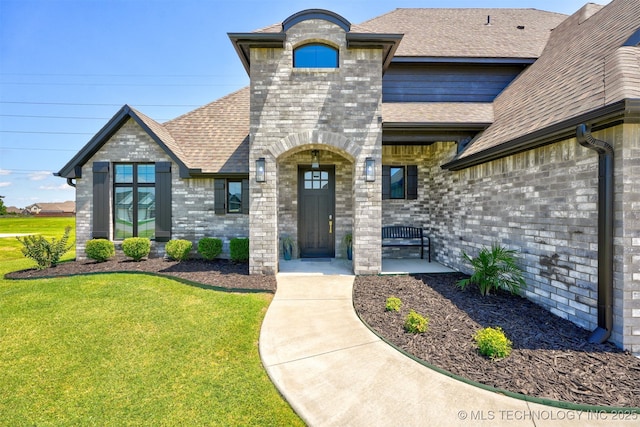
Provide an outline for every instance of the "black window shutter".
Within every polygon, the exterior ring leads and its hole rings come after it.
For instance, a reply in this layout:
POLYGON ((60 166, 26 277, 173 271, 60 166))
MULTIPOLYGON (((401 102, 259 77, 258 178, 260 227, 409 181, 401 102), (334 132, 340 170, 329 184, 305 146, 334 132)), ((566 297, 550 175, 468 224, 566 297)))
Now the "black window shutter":
POLYGON ((226 188, 224 179, 215 179, 214 184, 214 210, 215 214, 222 215, 226 214, 226 206, 225 208, 226 200, 226 188))
POLYGON ((390 166, 387 166, 383 165, 382 168, 382 199, 390 199, 390 186, 391 182, 390 171, 390 166))
POLYGON ((168 241, 171 239, 172 215, 172 195, 171 162, 157 162, 155 166, 156 192, 156 224, 155 237, 156 241, 168 241))
POLYGON ((108 239, 110 227, 109 222, 109 186, 109 162, 94 162, 92 167, 93 169, 93 224, 92 237, 108 239))
POLYGON ((242 213, 245 214, 249 214, 249 180, 247 179, 243 179, 242 182, 242 213))
POLYGON ((418 198, 418 169, 416 165, 407 165, 407 199, 412 199, 414 200, 418 198))

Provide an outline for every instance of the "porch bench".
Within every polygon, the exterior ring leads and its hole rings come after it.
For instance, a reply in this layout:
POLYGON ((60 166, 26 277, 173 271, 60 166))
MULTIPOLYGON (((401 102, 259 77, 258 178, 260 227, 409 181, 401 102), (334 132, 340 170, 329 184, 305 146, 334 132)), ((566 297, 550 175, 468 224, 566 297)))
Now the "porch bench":
POLYGON ((424 259, 424 246, 426 240, 428 251, 428 261, 431 262, 431 249, 430 238, 424 235, 423 229, 418 227, 404 226, 386 226, 382 228, 382 247, 419 247, 420 249, 421 259, 424 259))

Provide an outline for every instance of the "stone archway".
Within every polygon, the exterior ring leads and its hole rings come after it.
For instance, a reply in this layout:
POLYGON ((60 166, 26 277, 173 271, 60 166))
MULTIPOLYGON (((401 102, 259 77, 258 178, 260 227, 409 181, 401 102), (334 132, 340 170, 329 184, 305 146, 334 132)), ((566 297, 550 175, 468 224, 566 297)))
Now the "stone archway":
POLYGON ((283 155, 288 155, 296 151, 307 149, 325 149, 336 152, 353 162, 361 154, 361 147, 342 135, 337 133, 322 131, 307 131, 289 135, 282 139, 268 149, 267 150, 277 162, 283 155))

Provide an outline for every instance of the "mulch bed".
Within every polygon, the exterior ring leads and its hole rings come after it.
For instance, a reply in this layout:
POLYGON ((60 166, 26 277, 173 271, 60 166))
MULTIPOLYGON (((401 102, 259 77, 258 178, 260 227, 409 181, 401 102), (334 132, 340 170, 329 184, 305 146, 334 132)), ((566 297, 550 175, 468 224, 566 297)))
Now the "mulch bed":
MULTIPOLYGON (((586 341, 590 332, 554 315, 525 299, 505 293, 482 297, 474 287, 461 291, 454 285, 464 275, 458 274, 427 274, 410 276, 356 276, 354 287, 354 305, 360 317, 389 342, 422 360, 459 376, 494 387, 531 396, 579 404, 632 408, 640 408, 640 359, 620 350, 612 344, 591 344, 586 341), (508 358, 492 361, 478 355, 472 337, 479 328, 499 325, 513 342, 513 352, 508 358), (429 317, 429 330, 423 334, 407 334, 403 328, 404 318, 410 309, 429 317), (402 299, 403 306, 399 314, 385 311, 385 301, 390 295, 402 299)), ((80 261, 64 262, 54 268, 43 270, 32 269, 9 273, 5 277, 11 279, 28 279, 96 273, 120 272, 153 273, 225 289, 275 292, 276 280, 274 276, 248 275, 248 265, 224 260, 207 261, 193 260, 177 262, 155 257, 138 262, 119 257, 106 262, 80 261)))
POLYGON ((63 262, 52 268, 42 270, 30 269, 9 273, 4 276, 9 279, 33 279, 37 278, 67 276, 81 274, 120 272, 148 273, 159 274, 211 286, 233 290, 259 291, 276 292, 276 276, 249 275, 248 263, 236 263, 226 260, 216 260, 210 261, 195 259, 180 262, 157 258, 144 259, 137 262, 123 256, 117 256, 106 262, 98 263, 91 260, 63 262))
POLYGON ((552 314, 526 299, 506 293, 482 297, 476 288, 459 289, 454 285, 464 275, 458 274, 427 274, 410 276, 357 276, 354 286, 354 305, 360 317, 389 342, 420 359, 454 374, 487 385, 525 395, 587 405, 640 408, 640 359, 610 344, 590 344, 587 340, 590 332, 552 314), (512 354, 505 359, 492 361, 478 354, 472 337, 477 330, 489 326, 500 326, 513 344, 512 354), (427 332, 422 334, 406 333, 403 328, 404 319, 410 309, 430 318, 427 332), (404 303, 400 312, 386 312, 385 303, 388 296, 397 296, 404 303))

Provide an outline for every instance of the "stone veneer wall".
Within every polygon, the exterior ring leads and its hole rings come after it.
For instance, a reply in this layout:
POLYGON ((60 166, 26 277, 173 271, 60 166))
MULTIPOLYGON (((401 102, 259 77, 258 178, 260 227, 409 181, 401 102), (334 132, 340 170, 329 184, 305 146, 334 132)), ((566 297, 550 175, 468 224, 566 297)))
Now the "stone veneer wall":
MULTIPOLYGON (((429 188, 429 174, 426 166, 432 164, 431 153, 428 147, 422 146, 383 146, 382 155, 382 164, 386 166, 399 166, 418 165, 418 196, 417 200, 397 199, 388 199, 384 200, 382 212, 382 226, 401 225, 419 227, 423 228, 425 235, 432 238, 430 245, 434 246, 431 230, 430 204, 432 199, 429 191, 423 191, 429 188)), ((420 258, 420 248, 408 248, 384 247, 382 253, 383 258, 420 258)), ((425 247, 425 259, 427 258, 425 247)), ((434 254, 432 246, 432 254, 434 254)))
POLYGON ((463 251, 474 257, 481 247, 489 246, 494 242, 519 251, 520 264, 525 270, 527 285, 526 296, 558 315, 588 329, 595 329, 597 317, 597 156, 579 145, 574 139, 505 158, 457 172, 442 171, 439 166, 453 156, 455 148, 450 144, 436 144, 431 147, 434 161, 430 171, 431 214, 432 218, 431 231, 436 241, 435 252, 437 260, 461 271, 471 272, 462 258, 463 251))
MULTIPOLYGON (((206 236, 222 238, 224 243, 223 257, 228 255, 228 242, 231 237, 248 237, 248 215, 236 214, 214 215, 213 207, 214 199, 212 178, 188 179, 180 179, 178 168, 174 163, 172 167, 172 239, 187 239, 194 243, 194 252, 199 239, 206 236)), ((169 157, 133 119, 129 119, 93 157, 83 167, 82 178, 77 180, 76 193, 77 212, 76 219, 76 254, 78 259, 86 259, 85 250, 85 243, 92 236, 93 186, 92 164, 97 161, 104 162, 145 162, 172 161, 169 157)), ((152 242, 152 256, 164 256, 164 243, 152 242)), ((113 215, 111 207, 109 215, 113 215)), ((114 172, 111 166, 110 173, 114 172)), ((110 175, 111 182, 114 178, 110 175)))
MULTIPOLYGON (((620 150, 620 131, 624 140, 622 152, 616 155, 615 160, 618 173, 623 175, 616 178, 616 228, 614 256, 615 285, 614 294, 614 325, 622 325, 621 330, 623 347, 640 356, 640 124, 626 124, 607 133, 595 133, 594 135, 608 141, 616 140, 615 148, 620 150)), ((614 327, 614 339, 617 340, 618 328, 614 327)))
MULTIPOLYGON (((575 139, 571 139, 456 172, 442 170, 440 166, 455 155, 455 144, 442 142, 426 147, 383 147, 383 163, 401 165, 419 161, 419 184, 422 189, 418 200, 385 202, 383 210, 383 223, 397 223, 399 218, 425 227, 432 239, 434 260, 462 271, 471 272, 462 259, 462 251, 474 256, 481 247, 497 242, 520 252, 519 261, 525 272, 527 285, 524 295, 556 314, 592 331, 597 325, 598 242, 597 235, 598 159, 596 153, 578 145, 575 139)), ((616 205, 614 285, 614 320, 613 341, 635 353, 640 352, 640 233, 640 125, 625 125, 594 133, 594 137, 608 141, 615 147, 616 181, 616 205)))
MULTIPOLYGON (((251 201, 250 224, 251 233, 250 254, 250 273, 275 274, 278 264, 279 228, 278 208, 280 192, 290 190, 278 187, 277 171, 280 162, 301 149, 315 148, 339 153, 354 164, 350 196, 353 202, 354 258, 354 272, 362 274, 371 274, 380 272, 380 234, 381 188, 380 179, 372 183, 364 183, 364 160, 368 157, 381 158, 381 131, 382 49, 347 49, 344 29, 322 19, 311 19, 296 24, 288 29, 285 48, 251 48, 250 169, 251 201), (301 44, 320 41, 340 48, 340 66, 336 69, 294 69, 292 65, 293 48, 301 44), (255 160, 262 157, 266 159, 266 183, 255 183, 255 160)), ((381 168, 378 161, 377 176, 381 175, 381 168)))

